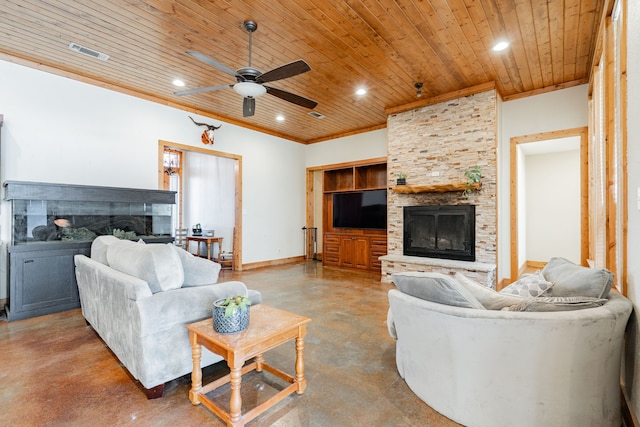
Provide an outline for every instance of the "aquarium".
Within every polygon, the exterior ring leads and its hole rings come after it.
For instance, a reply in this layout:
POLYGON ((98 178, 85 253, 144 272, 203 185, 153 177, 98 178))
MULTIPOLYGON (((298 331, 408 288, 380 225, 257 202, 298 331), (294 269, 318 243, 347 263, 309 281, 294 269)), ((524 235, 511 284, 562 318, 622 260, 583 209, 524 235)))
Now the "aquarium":
POLYGON ((175 192, 168 191, 119 188, 19 182, 7 181, 5 185, 5 199, 11 200, 12 224, 12 245, 48 242, 89 242, 101 235, 113 235, 119 238, 132 240, 161 241, 172 236, 172 207, 175 202, 175 192))

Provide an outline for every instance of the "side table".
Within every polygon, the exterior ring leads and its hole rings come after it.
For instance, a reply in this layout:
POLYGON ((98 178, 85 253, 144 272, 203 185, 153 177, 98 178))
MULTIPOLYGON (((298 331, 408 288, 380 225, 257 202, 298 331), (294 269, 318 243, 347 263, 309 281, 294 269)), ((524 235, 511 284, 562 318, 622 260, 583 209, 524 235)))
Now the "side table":
POLYGON ((219 254, 223 253, 222 252, 222 243, 223 239, 222 237, 194 236, 186 236, 186 250, 190 252, 190 242, 197 242, 197 251, 196 256, 200 257, 200 243, 205 243, 207 247, 207 259, 214 260, 212 259, 213 251, 212 244, 218 242, 219 254))
POLYGON ((196 405, 201 403, 227 423, 227 426, 242 426, 292 393, 303 394, 306 387, 303 358, 304 340, 306 333, 306 325, 312 319, 268 306, 263 304, 250 307, 250 325, 245 331, 235 334, 226 335, 215 332, 210 318, 188 325, 193 360, 192 385, 189 395, 191 402, 196 405), (291 384, 267 400, 244 414, 241 413, 242 401, 240 392, 242 375, 253 370, 261 373, 263 369, 291 384), (295 338, 296 361, 294 377, 264 362, 263 353, 295 338), (202 372, 200 364, 202 346, 224 358, 230 369, 230 374, 203 386, 202 381, 202 372), (228 413, 206 396, 206 394, 229 382, 231 387, 230 409, 228 413), (255 357, 254 361, 246 366, 244 362, 255 357))

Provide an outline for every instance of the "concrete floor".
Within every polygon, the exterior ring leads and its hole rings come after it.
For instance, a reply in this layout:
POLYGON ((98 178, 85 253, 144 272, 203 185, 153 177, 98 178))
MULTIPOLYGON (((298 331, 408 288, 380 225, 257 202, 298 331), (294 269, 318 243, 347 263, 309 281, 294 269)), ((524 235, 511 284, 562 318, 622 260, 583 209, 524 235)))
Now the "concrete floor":
MULTIPOLYGON (((263 293, 263 303, 310 317, 305 344, 305 374, 308 384, 304 395, 291 395, 247 425, 252 426, 454 426, 459 425, 434 411, 414 395, 399 376, 395 364, 395 342, 388 335, 385 322, 388 305, 387 292, 393 285, 380 283, 378 274, 323 268, 319 262, 310 261, 300 264, 265 268, 240 273, 223 271, 219 281, 240 280, 263 293)), ((90 327, 86 326, 80 310, 76 310, 9 323, 0 320, 0 426, 111 426, 118 425, 161 426, 223 426, 223 422, 203 406, 193 406, 187 398, 191 380, 188 375, 167 383, 163 399, 147 400, 139 384, 132 380, 127 372, 90 327)), ((252 373, 242 378, 243 412, 275 393, 283 385, 277 378, 265 373, 252 373)), ((265 354, 266 362, 288 372, 293 372, 295 353, 292 341, 265 354)), ((205 369, 204 382, 228 373, 223 362, 205 369)), ((228 409, 228 391, 223 388, 213 398, 228 409)))

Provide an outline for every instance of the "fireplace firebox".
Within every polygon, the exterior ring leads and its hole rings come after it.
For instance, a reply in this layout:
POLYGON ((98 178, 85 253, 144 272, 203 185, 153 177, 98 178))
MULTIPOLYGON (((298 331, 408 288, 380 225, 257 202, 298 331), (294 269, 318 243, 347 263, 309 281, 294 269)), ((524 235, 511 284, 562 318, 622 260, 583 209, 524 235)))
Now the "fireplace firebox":
POLYGON ((468 261, 475 261, 475 205, 425 205, 423 206, 404 206, 404 212, 403 231, 404 255, 468 261))

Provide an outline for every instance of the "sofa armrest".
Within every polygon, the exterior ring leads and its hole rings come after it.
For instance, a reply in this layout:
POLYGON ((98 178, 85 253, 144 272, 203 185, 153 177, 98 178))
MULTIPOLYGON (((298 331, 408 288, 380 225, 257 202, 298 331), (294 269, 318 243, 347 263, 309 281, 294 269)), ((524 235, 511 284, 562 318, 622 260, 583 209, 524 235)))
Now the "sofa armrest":
POLYGON ((152 297, 140 300, 137 303, 140 328, 138 332, 140 336, 144 336, 172 328, 178 325, 184 326, 189 323, 201 320, 208 317, 212 317, 213 301, 231 296, 242 295, 247 296, 248 292, 244 283, 237 281, 216 284, 194 287, 184 287, 179 289, 156 293, 152 297))

